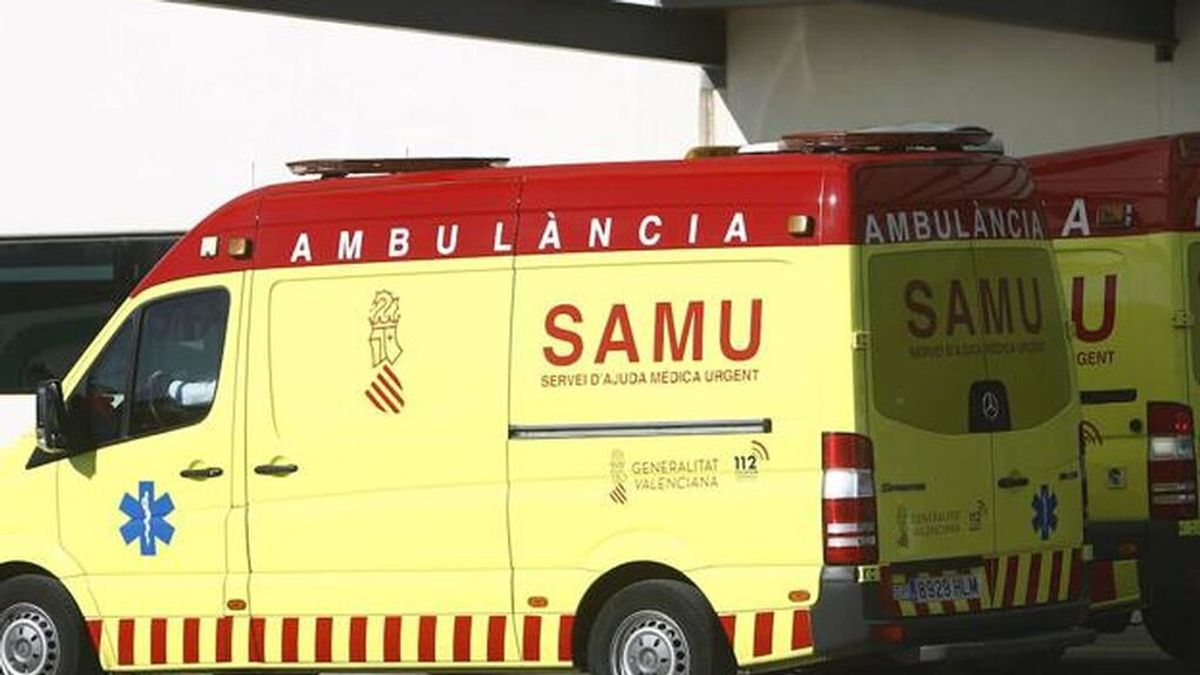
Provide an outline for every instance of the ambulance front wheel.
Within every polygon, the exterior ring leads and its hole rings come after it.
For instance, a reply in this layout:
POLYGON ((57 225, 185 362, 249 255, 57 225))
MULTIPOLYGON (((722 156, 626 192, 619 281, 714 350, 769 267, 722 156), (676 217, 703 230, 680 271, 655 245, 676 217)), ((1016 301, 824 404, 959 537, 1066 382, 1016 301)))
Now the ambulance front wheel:
POLYGON ((588 640, 588 671, 594 675, 732 675, 735 665, 724 632, 708 603, 695 587, 678 581, 653 580, 634 583, 612 596, 599 612, 588 640))
MULTIPOLYGON (((1179 661, 1192 664, 1200 664, 1200 611, 1195 604, 1188 603, 1165 606, 1144 610, 1143 615, 1145 625, 1154 642, 1165 652, 1179 661)), ((1194 598, 1195 603, 1200 603, 1200 598, 1194 598)))
POLYGON ((21 575, 0 583, 0 671, 6 675, 100 675, 100 669, 83 621, 71 597, 59 583, 52 579, 35 575, 21 575))

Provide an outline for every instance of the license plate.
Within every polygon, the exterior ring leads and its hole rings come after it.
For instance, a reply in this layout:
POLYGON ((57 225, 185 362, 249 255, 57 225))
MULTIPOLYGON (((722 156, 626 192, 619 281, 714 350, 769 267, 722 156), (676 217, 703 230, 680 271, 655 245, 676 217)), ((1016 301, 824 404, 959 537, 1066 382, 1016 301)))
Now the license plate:
POLYGON ((981 598, 980 582, 977 576, 970 574, 949 574, 944 576, 915 578, 893 585, 893 598, 898 601, 927 603, 932 602, 977 600, 981 598))

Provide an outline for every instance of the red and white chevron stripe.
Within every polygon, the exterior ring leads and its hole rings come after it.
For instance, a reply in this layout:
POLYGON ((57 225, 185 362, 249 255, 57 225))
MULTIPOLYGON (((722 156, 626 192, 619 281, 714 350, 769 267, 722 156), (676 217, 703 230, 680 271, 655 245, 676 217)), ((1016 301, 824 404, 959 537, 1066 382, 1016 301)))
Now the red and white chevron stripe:
POLYGON ((514 627, 508 615, 401 615, 391 616, 126 618, 89 619, 87 626, 98 651, 109 668, 130 669, 147 666, 269 664, 358 664, 485 663, 528 662, 550 665, 570 664, 574 617, 569 615, 530 615, 519 617, 514 627))

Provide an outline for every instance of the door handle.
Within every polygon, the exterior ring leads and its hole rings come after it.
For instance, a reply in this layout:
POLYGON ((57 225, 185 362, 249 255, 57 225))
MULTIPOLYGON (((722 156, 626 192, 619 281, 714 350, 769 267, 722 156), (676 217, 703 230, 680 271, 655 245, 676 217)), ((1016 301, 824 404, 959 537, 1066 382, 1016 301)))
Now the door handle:
POLYGON ((884 483, 881 487, 882 493, 903 492, 922 492, 926 490, 926 483, 884 483))
POLYGON ((202 480, 220 477, 223 473, 223 469, 216 467, 202 467, 198 468, 191 468, 180 471, 180 477, 197 480, 202 480))
POLYGON ((259 475, 272 476, 279 476, 288 475, 297 472, 300 468, 295 464, 265 464, 254 467, 254 472, 259 475))
POLYGON ((1022 476, 1010 476, 999 479, 998 484, 999 487, 1005 489, 1011 489, 1025 487, 1030 484, 1030 479, 1022 476))

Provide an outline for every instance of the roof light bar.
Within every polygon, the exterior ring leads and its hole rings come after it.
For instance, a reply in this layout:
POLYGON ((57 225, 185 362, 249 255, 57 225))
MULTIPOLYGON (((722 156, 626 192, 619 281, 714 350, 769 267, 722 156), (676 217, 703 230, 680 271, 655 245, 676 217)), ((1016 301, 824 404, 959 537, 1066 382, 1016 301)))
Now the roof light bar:
POLYGON ((935 131, 880 128, 855 131, 833 131, 790 134, 783 137, 782 145, 786 151, 810 153, 830 153, 875 151, 886 152, 923 150, 930 151, 974 151, 990 150, 993 137, 992 132, 976 127, 965 127, 944 131, 935 131))
POLYGON ((321 159, 294 161, 287 164, 290 171, 297 176, 318 175, 322 178, 336 178, 359 174, 384 174, 409 173, 444 170, 492 168, 505 166, 509 162, 509 158, 489 157, 437 157, 433 158, 334 159, 321 159))

